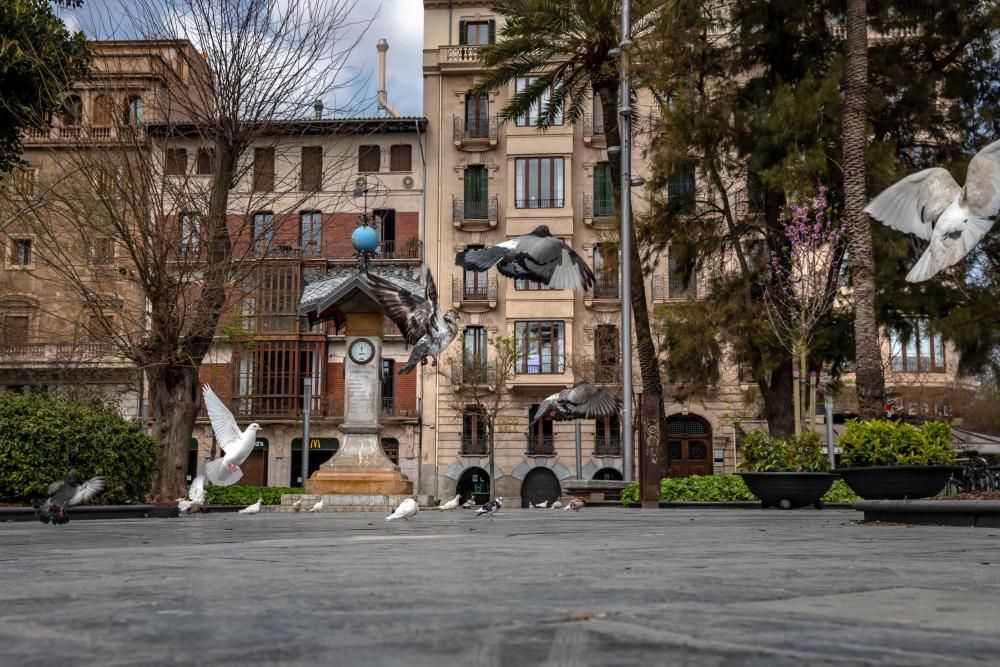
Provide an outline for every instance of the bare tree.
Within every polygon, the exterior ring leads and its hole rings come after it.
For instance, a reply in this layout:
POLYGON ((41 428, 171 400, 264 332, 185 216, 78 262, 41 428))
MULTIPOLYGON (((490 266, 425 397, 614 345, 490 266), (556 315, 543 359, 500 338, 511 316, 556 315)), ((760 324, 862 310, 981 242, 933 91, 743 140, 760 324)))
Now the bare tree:
MULTIPOLYGON (((80 140, 74 150, 54 151, 34 194, 34 205, 7 212, 32 231, 50 279, 72 294, 92 320, 91 327, 146 374, 151 405, 151 433, 160 445, 159 467, 149 496, 153 503, 167 503, 182 493, 188 444, 202 401, 198 371, 228 313, 237 316, 244 286, 259 283, 260 259, 272 256, 297 219, 281 214, 299 210, 305 188, 283 182, 289 171, 281 169, 282 140, 311 131, 321 102, 329 114, 343 114, 354 102, 352 83, 343 67, 367 23, 351 19, 354 3, 342 0, 134 0, 114 9, 116 29, 145 36, 149 41, 132 43, 121 61, 143 59, 155 69, 159 84, 139 100, 96 68, 94 81, 107 81, 106 109, 95 107, 91 118, 56 119, 55 133, 80 140), (93 126, 99 113, 108 128, 93 126)), ((348 197, 353 163, 348 154, 324 157, 321 178, 348 197)))

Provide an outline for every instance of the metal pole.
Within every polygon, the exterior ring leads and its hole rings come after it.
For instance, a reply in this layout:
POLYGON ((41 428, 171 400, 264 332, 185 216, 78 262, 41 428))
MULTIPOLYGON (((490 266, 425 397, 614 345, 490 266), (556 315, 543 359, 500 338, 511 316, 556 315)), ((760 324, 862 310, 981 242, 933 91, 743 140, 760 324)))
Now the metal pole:
POLYGON ((833 396, 829 384, 825 388, 824 397, 825 419, 827 448, 831 471, 835 466, 835 451, 833 425, 833 396))
POLYGON ((576 419, 575 430, 576 467, 576 477, 578 480, 582 480, 582 449, 581 426, 580 421, 576 419))
POLYGON ((620 46, 621 70, 621 80, 619 100, 619 128, 621 148, 621 229, 620 234, 622 295, 621 299, 623 382, 623 475, 625 482, 634 480, 633 442, 632 349, 631 274, 631 182, 631 117, 628 49, 630 42, 630 0, 622 0, 622 38, 620 46))
POLYGON ((301 476, 303 487, 308 476, 311 404, 312 394, 312 378, 305 378, 303 381, 303 398, 304 402, 303 411, 303 432, 301 462, 301 476))

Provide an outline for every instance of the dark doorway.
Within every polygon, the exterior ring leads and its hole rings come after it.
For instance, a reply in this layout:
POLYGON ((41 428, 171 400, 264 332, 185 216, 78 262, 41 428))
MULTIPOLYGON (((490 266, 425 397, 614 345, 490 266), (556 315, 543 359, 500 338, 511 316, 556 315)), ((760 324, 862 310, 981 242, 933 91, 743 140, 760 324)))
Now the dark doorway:
POLYGON ((521 493, 522 507, 528 507, 530 503, 537 504, 547 501, 551 504, 561 496, 561 485, 555 474, 547 468, 538 467, 531 470, 525 477, 521 487, 521 493))
POLYGON ((257 438, 254 449, 241 466, 243 475, 238 484, 252 486, 267 486, 268 454, 269 441, 265 438, 257 438))
POLYGON ((399 463, 399 441, 395 438, 381 438, 381 444, 382 448, 387 457, 391 460, 393 464, 398 465, 399 463))
POLYGON ((460 495, 460 501, 464 503, 468 498, 472 497, 475 503, 481 505, 490 500, 489 493, 489 475, 484 469, 477 467, 471 467, 464 470, 457 483, 456 493, 460 495))
POLYGON ((186 481, 190 484, 197 475, 198 460, 198 442, 195 438, 191 438, 189 446, 186 469, 186 481))
POLYGON ((701 416, 676 414, 667 418, 667 453, 669 457, 669 464, 667 475, 673 477, 683 477, 691 475, 713 475, 712 444, 711 426, 701 416))
POLYGON ((594 475, 592 479, 596 480, 619 481, 623 481, 623 476, 621 472, 614 468, 607 467, 598 470, 594 475))
MULTIPOLYGON (((339 440, 335 438, 314 438, 310 437, 310 446, 307 479, 335 454, 339 448, 339 440)), ((292 448, 291 471, 289 486, 298 487, 304 484, 301 474, 302 462, 302 441, 301 437, 292 439, 292 448)))

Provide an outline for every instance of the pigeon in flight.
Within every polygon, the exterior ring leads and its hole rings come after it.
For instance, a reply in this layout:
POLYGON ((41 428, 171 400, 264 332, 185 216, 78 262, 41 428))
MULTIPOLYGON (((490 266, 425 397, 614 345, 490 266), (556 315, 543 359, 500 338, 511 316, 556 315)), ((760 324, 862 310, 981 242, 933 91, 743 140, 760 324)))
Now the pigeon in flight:
POLYGON ((579 497, 576 497, 569 501, 569 503, 562 509, 565 511, 571 510, 578 511, 584 507, 585 503, 583 499, 579 497))
POLYGON ((444 511, 447 510, 453 510, 459 507, 460 498, 460 494, 456 494, 452 499, 438 506, 438 510, 444 511))
POLYGON ((622 403, 621 398, 603 389, 598 388, 585 381, 581 381, 572 387, 563 390, 547 397, 539 406, 529 427, 548 414, 553 412, 553 419, 558 420, 591 419, 616 415, 621 411, 622 403))
POLYGON ((893 229, 914 235, 930 243, 906 277, 907 282, 922 282, 962 260, 992 227, 1000 210, 1000 139, 988 145, 976 154, 969 164, 964 188, 958 185, 947 170, 938 167, 923 170, 907 177, 888 188, 872 200, 865 209, 866 213, 893 229))
POLYGON ((238 514, 247 515, 253 515, 257 514, 261 511, 262 503, 262 497, 259 497, 257 502, 243 509, 238 511, 238 514))
POLYGON ((375 289, 389 318, 396 324, 408 345, 415 345, 408 361, 398 375, 405 375, 413 371, 418 364, 425 365, 429 356, 434 359, 433 363, 436 367, 437 358, 454 339, 458 332, 459 313, 452 308, 443 313, 438 304, 436 287, 431 272, 426 270, 426 298, 414 294, 375 274, 369 274, 368 279, 375 289))
POLYGON ((313 507, 308 510, 311 513, 319 512, 323 509, 324 505, 324 501, 322 498, 314 504, 313 507))
POLYGON ((51 523, 57 525, 68 523, 69 519, 67 511, 69 507, 83 503, 100 493, 105 487, 105 481, 103 477, 95 477, 83 483, 78 485, 78 473, 75 469, 71 469, 64 480, 54 482, 47 487, 46 492, 48 496, 44 503, 33 503, 36 517, 43 523, 51 523))
POLYGON ((494 500, 486 503, 475 512, 477 516, 484 514, 494 515, 502 509, 502 497, 498 497, 494 500))
POLYGON ((407 521, 418 513, 418 507, 416 501, 408 498, 403 500, 392 514, 386 517, 385 521, 393 521, 401 518, 407 521))
POLYGON ((302 500, 300 499, 296 501, 292 504, 292 506, 293 512, 301 512, 302 506, 302 500))
POLYGON ((215 436, 224 456, 206 463, 206 474, 209 481, 218 486, 228 486, 237 482, 243 476, 239 466, 244 462, 253 450, 257 433, 261 427, 255 423, 250 424, 245 431, 240 431, 232 414, 219 397, 206 384, 203 389, 204 401, 215 436))
POLYGON ((192 482, 189 488, 187 498, 178 498, 178 508, 181 515, 200 511, 205 502, 205 490, 204 483, 206 478, 202 475, 198 475, 192 482))
POLYGON ((471 497, 465 501, 462 505, 463 510, 464 509, 470 509, 474 507, 475 505, 475 501, 473 497, 471 497))
POLYGON ((494 266, 502 275, 512 278, 529 279, 556 289, 567 289, 584 292, 595 284, 595 276, 593 272, 573 249, 559 238, 552 236, 547 225, 541 225, 528 234, 505 241, 495 246, 458 252, 455 261, 457 266, 474 271, 485 271, 494 266))

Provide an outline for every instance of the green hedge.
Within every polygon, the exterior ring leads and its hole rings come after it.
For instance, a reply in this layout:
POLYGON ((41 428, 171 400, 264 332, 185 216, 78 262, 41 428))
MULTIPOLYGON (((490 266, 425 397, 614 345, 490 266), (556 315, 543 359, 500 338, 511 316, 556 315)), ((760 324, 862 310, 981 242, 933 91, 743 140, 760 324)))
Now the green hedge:
POLYGON ((918 465, 951 465, 955 462, 950 425, 942 422, 924 422, 920 428, 898 421, 874 420, 865 421, 849 420, 846 424, 845 432, 837 439, 841 450, 841 464, 846 467, 857 466, 918 465))
POLYGON ((743 456, 741 469, 750 472, 827 472, 830 466, 828 455, 824 449, 819 434, 811 431, 785 438, 772 438, 764 429, 757 429, 746 434, 739 440, 743 456))
POLYGON ((303 494, 305 490, 301 488, 279 487, 266 487, 242 485, 233 485, 225 487, 206 485, 206 500, 207 504, 226 505, 249 505, 257 502, 258 498, 263 498, 264 505, 279 505, 283 494, 303 494))
POLYGON ((0 391, 0 501, 23 503, 31 497, 41 497, 50 483, 63 477, 74 467, 84 479, 99 475, 106 477, 106 490, 91 502, 113 504, 144 501, 155 469, 158 449, 156 443, 143 432, 139 424, 124 419, 112 409, 96 404, 55 400, 43 394, 23 394, 0 391))
MULTIPOLYGON (((715 475, 701 476, 695 475, 681 478, 662 478, 660 485, 660 500, 667 502, 685 501, 718 502, 743 501, 753 501, 757 499, 748 489, 739 475, 715 475)), ((823 502, 852 502, 859 499, 842 480, 836 480, 830 490, 823 498, 823 502)), ((624 506, 639 502, 639 492, 637 483, 631 483, 622 491, 621 501, 624 506)))

